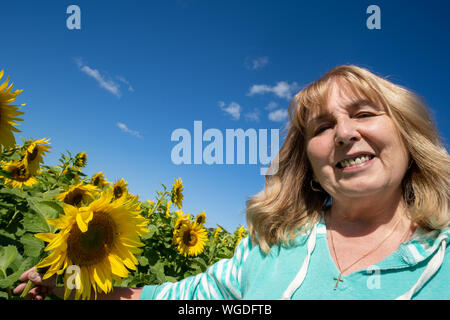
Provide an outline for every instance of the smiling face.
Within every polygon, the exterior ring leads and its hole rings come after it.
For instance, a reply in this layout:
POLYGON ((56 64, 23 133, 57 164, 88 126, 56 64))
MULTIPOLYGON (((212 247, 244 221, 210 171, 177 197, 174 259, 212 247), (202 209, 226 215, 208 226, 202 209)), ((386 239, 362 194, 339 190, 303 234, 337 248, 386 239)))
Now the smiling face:
POLYGON ((347 200, 353 198, 373 196, 379 194, 401 191, 401 183, 407 169, 409 158, 408 153, 394 123, 383 108, 372 103, 348 90, 341 90, 339 81, 333 81, 330 90, 325 110, 314 113, 309 117, 306 130, 306 152, 314 173, 315 180, 335 199, 347 200))

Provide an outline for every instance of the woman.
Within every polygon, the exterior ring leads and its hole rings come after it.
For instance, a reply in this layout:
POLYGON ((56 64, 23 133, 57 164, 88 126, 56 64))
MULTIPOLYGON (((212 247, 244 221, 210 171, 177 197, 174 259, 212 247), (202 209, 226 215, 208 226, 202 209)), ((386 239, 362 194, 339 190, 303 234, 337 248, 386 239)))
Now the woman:
MULTIPOLYGON (((341 66, 335 68, 297 94, 290 106, 290 125, 285 141, 278 156, 278 170, 275 175, 266 177, 266 188, 247 202, 247 220, 251 236, 240 242, 233 258, 219 261, 204 273, 173 283, 166 283, 159 286, 146 286, 142 289, 116 288, 108 298, 175 299, 450 299, 450 256, 446 254, 450 236, 449 193, 450 159, 421 99, 409 91, 356 66, 341 66)), ((29 297, 42 299, 49 285, 41 285, 31 290, 29 297)), ((21 279, 35 278, 34 283, 42 283, 38 274, 29 271, 21 279)), ((17 293, 23 291, 24 283, 16 288, 17 293)))

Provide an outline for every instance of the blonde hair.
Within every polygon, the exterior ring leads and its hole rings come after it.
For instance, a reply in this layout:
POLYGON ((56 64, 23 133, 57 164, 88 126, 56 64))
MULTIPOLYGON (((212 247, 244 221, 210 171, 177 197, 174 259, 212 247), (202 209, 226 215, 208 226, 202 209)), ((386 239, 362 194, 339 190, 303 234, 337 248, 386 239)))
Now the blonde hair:
POLYGON ((311 183, 313 172, 306 154, 305 127, 311 113, 326 106, 329 91, 334 81, 339 81, 341 89, 348 90, 384 108, 395 124, 410 156, 410 165, 403 179, 402 186, 404 199, 408 206, 409 218, 425 229, 442 229, 450 224, 449 204, 450 192, 449 186, 450 170, 450 159, 446 149, 432 120, 426 104, 419 96, 411 91, 390 82, 360 67, 349 65, 343 65, 330 70, 321 78, 310 84, 293 98, 289 106, 290 120, 287 127, 287 135, 277 157, 278 169, 274 175, 266 176, 265 189, 249 199, 246 208, 247 222, 252 240, 258 243, 264 252, 269 252, 271 246, 278 244, 289 245, 296 236, 302 233, 319 220, 324 206, 331 198, 323 189, 320 193, 312 190, 311 183))

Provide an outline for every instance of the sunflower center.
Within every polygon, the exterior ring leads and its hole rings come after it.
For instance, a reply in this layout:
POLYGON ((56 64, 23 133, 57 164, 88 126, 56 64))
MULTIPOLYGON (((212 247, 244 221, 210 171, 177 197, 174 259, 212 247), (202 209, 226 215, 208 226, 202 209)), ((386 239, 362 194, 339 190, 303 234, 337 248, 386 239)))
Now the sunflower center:
POLYGON ((85 155, 81 155, 80 157, 76 159, 77 165, 83 167, 86 165, 87 160, 87 156, 85 155))
POLYGON ((203 224, 206 220, 204 216, 200 216, 196 218, 196 223, 199 224, 203 224))
POLYGON ((29 151, 27 154, 27 159, 30 163, 31 162, 35 159, 38 154, 38 148, 36 147, 34 147, 32 152, 30 153, 29 151))
POLYGON ((67 242, 68 246, 67 252, 69 257, 73 263, 79 266, 87 266, 96 264, 106 258, 110 251, 115 237, 115 226, 113 221, 107 214, 100 212, 95 212, 92 220, 89 222, 87 231, 83 233, 79 230, 77 223, 71 229, 67 242))
POLYGON ((80 206, 83 199, 83 193, 80 191, 76 190, 66 195, 63 202, 75 206, 80 206))
POLYGON ((198 240, 198 239, 197 235, 193 232, 189 230, 185 232, 184 231, 183 238, 183 243, 187 246, 195 246, 198 240))
POLYGON ((25 167, 23 166, 18 166, 13 169, 11 173, 14 180, 22 182, 26 181, 29 179, 29 175, 28 175, 25 167))
POLYGON ((119 198, 123 195, 123 191, 121 187, 115 187, 113 193, 114 191, 114 196, 117 200, 119 198))

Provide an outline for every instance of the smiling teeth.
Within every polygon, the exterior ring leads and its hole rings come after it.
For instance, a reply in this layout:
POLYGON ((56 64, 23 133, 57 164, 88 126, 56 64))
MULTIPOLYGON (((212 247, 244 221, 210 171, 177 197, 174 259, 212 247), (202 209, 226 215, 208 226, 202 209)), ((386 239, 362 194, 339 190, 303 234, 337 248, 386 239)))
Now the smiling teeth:
POLYGON ((370 160, 371 158, 371 156, 367 155, 362 155, 355 157, 356 158, 341 160, 343 161, 339 162, 340 167, 343 168, 347 167, 352 166, 363 163, 370 160))

